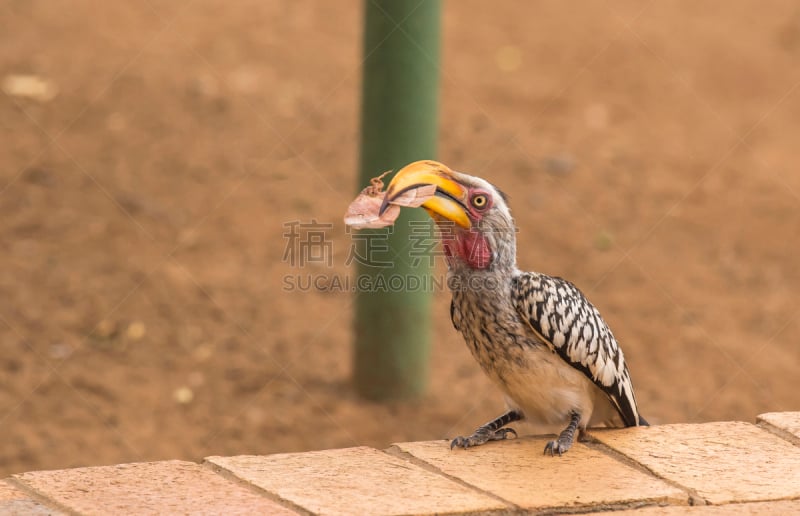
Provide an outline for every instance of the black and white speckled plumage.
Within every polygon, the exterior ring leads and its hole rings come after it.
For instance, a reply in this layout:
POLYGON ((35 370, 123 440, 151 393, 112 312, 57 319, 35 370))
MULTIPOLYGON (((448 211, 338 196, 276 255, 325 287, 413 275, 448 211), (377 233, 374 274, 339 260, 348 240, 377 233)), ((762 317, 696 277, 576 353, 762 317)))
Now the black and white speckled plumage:
MULTIPOLYGON (((648 424, 639 415, 630 377, 622 351, 599 312, 574 285, 562 279, 536 273, 521 272, 516 265, 516 230, 504 195, 484 179, 453 172, 454 179, 467 187, 492 192, 493 205, 468 231, 481 232, 491 249, 491 260, 487 268, 475 268, 460 256, 448 256, 448 284, 452 293, 451 316, 454 326, 463 336, 472 354, 486 373, 504 392, 511 410, 523 418, 546 423, 568 423, 574 418, 581 430, 588 425, 633 426, 648 424)), ((453 443, 464 447, 482 443, 460 438, 453 443)), ((560 453, 570 447, 555 448, 560 453)))
POLYGON ((514 277, 512 289, 517 310, 521 317, 529 322, 535 333, 568 364, 580 371, 605 393, 618 412, 625 426, 637 426, 640 420, 630 377, 622 352, 609 328, 596 309, 574 285, 563 279, 536 273, 522 273, 514 277))

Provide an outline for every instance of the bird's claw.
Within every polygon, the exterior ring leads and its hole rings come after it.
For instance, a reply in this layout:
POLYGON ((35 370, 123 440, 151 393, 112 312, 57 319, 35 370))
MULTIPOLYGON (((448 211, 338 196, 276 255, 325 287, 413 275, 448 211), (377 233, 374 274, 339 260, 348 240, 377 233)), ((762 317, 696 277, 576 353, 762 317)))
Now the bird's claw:
POLYGON ((494 432, 494 435, 489 440, 504 440, 508 439, 508 434, 513 434, 513 438, 517 438, 518 436, 516 431, 512 428, 502 428, 494 432))
POLYGON ((470 447, 481 445, 489 441, 495 441, 508 439, 508 436, 512 433, 515 439, 518 433, 512 428, 502 428, 495 431, 493 431, 486 429, 479 429, 469 437, 459 436, 452 440, 450 446, 451 450, 457 447, 466 449, 470 447))
POLYGON ((549 452, 550 456, 554 456, 556 453, 560 456, 571 448, 572 443, 565 440, 558 439, 549 441, 546 445, 543 452, 545 455, 549 452))

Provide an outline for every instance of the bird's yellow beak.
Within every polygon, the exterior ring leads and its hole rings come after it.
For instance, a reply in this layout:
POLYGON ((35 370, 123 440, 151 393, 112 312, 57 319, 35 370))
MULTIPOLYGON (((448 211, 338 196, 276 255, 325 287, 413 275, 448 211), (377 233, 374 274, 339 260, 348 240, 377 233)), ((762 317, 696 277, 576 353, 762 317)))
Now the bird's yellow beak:
POLYGON ((430 185, 436 185, 436 192, 434 196, 424 202, 421 206, 435 219, 439 217, 449 220, 466 229, 471 228, 471 222, 465 208, 468 192, 456 179, 453 171, 443 164, 432 160, 424 160, 409 164, 396 173, 389 185, 380 212, 381 214, 387 209, 391 201, 406 191, 423 186, 430 185))

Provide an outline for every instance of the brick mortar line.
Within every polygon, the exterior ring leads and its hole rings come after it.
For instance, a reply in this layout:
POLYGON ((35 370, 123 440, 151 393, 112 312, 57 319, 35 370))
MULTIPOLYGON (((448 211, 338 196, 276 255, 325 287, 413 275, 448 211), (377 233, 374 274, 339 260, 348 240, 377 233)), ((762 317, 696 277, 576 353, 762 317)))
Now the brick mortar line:
POLYGON ((81 514, 75 510, 54 500, 18 478, 12 476, 4 479, 5 482, 20 490, 27 495, 34 501, 43 505, 44 507, 54 509, 69 515, 76 516, 81 516, 81 514))
POLYGON ((764 419, 758 418, 755 426, 796 446, 800 446, 800 438, 799 438, 790 432, 783 429, 764 419))
MULTIPOLYGON (((639 501, 634 500, 620 503, 593 503, 567 507, 561 506, 555 506, 539 509, 525 509, 516 505, 489 491, 484 490, 461 479, 445 473, 435 466, 409 453, 401 450, 398 446, 394 445, 382 452, 402 459, 444 477, 470 489, 489 496, 509 505, 511 511, 488 511, 480 514, 535 514, 539 515, 562 514, 586 514, 637 509, 647 507, 665 506, 664 502, 643 500, 639 501)), ((670 502, 667 498, 665 502, 667 506, 680 507, 687 507, 686 503, 678 505, 670 502)), ((643 471, 650 476, 654 476, 648 471, 643 471)), ((543 437, 542 434, 530 437, 543 437)), ((674 486, 680 489, 685 492, 681 486, 674 486)))
MULTIPOLYGON (((506 514, 528 514, 530 513, 515 504, 489 491, 482 489, 459 478, 445 473, 434 465, 409 453, 402 450, 397 445, 393 445, 388 448, 380 451, 386 454, 403 460, 445 478, 471 490, 490 497, 508 506, 507 509, 502 509, 477 513, 463 513, 464 515, 473 514, 489 514, 493 515, 506 514)), ((444 440, 442 445, 447 445, 444 440)))
POLYGON ((665 505, 657 502, 637 501, 632 501, 615 504, 598 503, 569 507, 552 507, 543 509, 536 511, 524 511, 521 513, 526 515, 533 514, 541 516, 550 515, 561 515, 604 514, 627 510, 636 510, 648 508, 669 507, 683 507, 669 504, 665 505))
POLYGON ((707 501, 693 489, 660 475, 643 464, 615 449, 601 442, 593 437, 588 436, 588 440, 582 441, 584 445, 607 455, 613 459, 623 464, 631 467, 647 475, 655 478, 666 483, 671 486, 677 488, 682 491, 687 495, 686 504, 677 505, 670 503, 668 505, 677 507, 688 506, 710 505, 707 501))
POLYGON ((280 505, 281 506, 304 516, 316 516, 314 513, 300 506, 289 500, 285 499, 274 493, 238 476, 232 471, 224 467, 211 462, 207 460, 203 460, 200 465, 228 481, 243 487, 260 496, 268 499, 280 505))

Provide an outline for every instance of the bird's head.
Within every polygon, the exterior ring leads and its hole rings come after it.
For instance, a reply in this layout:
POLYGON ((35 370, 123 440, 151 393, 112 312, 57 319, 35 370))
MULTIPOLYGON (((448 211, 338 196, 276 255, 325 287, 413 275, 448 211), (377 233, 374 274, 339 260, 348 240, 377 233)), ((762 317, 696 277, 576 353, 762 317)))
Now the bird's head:
POLYGON ((454 171, 442 163, 430 160, 413 162, 398 171, 388 186, 381 208, 381 214, 385 211, 393 199, 410 190, 431 185, 436 185, 435 194, 421 205, 438 225, 445 254, 451 268, 465 267, 475 270, 514 268, 516 263, 516 239, 514 222, 507 204, 507 198, 501 191, 484 179, 454 171))

